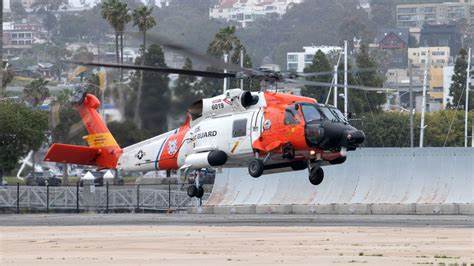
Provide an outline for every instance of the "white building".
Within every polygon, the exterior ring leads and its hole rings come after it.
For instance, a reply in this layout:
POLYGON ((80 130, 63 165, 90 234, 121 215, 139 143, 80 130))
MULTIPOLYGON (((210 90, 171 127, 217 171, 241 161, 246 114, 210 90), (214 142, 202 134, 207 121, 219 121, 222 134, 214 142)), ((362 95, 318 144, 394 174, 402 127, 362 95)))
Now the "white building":
POLYGON ((224 19, 228 21, 235 21, 239 23, 244 27, 255 20, 256 18, 271 14, 284 15, 291 6, 302 3, 305 0, 219 0, 218 4, 210 9, 210 18, 219 19, 224 19))
POLYGON ((313 59, 318 50, 320 50, 327 55, 331 53, 335 53, 342 52, 342 48, 337 46, 308 46, 303 48, 304 52, 291 52, 287 53, 287 71, 294 71, 300 73, 304 72, 304 69, 312 64, 313 59))
POLYGON ((10 0, 3 0, 3 12, 6 13, 10 12, 10 0))
POLYGON ((443 97, 443 103, 445 106, 449 103, 452 103, 452 96, 449 95, 452 82, 452 77, 454 74, 454 66, 446 66, 444 67, 443 68, 443 97))

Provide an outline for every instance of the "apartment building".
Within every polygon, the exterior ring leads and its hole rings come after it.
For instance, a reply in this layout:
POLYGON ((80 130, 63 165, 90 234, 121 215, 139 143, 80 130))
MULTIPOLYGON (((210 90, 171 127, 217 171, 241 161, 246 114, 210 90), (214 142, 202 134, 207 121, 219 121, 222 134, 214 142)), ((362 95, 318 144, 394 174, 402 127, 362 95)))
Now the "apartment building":
POLYGON ((470 11, 472 7, 472 0, 459 0, 461 1, 450 2, 446 1, 441 3, 434 1, 430 3, 423 2, 419 3, 401 4, 397 5, 396 12, 397 26, 406 28, 413 27, 421 27, 425 24, 449 24, 460 21, 464 19, 471 20, 470 11))
POLYGON ((239 23, 243 28, 258 18, 266 15, 273 14, 282 15, 286 13, 289 8, 296 4, 302 3, 305 0, 220 0, 214 7, 210 9, 210 18, 219 19, 224 19, 227 21, 234 21, 239 23))
POLYGON ((303 48, 304 52, 291 52, 287 53, 287 70, 296 72, 300 73, 304 72, 304 69, 312 64, 314 57, 318 50, 320 50, 327 55, 327 54, 334 53, 342 52, 342 48, 337 46, 307 46, 303 48))

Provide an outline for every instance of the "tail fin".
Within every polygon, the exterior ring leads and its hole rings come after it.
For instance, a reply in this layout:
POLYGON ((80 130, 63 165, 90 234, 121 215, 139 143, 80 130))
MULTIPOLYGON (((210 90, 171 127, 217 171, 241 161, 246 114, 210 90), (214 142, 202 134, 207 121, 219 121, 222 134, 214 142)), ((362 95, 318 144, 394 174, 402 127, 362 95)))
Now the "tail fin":
POLYGON ((80 164, 81 165, 94 165, 103 168, 116 168, 119 157, 122 153, 121 149, 107 127, 97 111, 100 106, 100 101, 93 94, 84 94, 78 102, 77 107, 83 122, 89 134, 83 138, 87 143, 89 147, 63 144, 53 144, 46 155, 45 160, 54 162, 80 164))

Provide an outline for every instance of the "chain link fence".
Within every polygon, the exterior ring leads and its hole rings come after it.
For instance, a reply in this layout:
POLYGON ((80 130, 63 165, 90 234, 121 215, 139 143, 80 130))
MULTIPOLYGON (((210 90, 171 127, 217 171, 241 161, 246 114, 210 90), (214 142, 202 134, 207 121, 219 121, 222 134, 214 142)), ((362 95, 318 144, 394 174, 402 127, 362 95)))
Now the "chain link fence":
POLYGON ((182 187, 178 185, 169 186, 163 185, 109 185, 108 183, 103 186, 98 187, 89 185, 80 186, 79 183, 75 186, 24 186, 19 184, 10 186, 0 186, 0 210, 6 212, 13 211, 19 213, 23 211, 40 212, 82 212, 86 211, 105 212, 132 211, 138 212, 153 211, 173 211, 199 205, 206 201, 210 193, 207 191, 201 200, 194 198, 189 198, 185 190, 186 186, 182 187))

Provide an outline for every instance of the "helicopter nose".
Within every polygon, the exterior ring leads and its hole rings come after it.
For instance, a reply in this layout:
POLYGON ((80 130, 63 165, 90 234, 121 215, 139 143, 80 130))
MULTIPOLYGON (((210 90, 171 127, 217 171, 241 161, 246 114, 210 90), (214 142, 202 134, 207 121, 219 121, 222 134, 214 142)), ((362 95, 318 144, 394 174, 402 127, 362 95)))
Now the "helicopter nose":
POLYGON ((363 131, 359 130, 350 130, 352 131, 347 132, 346 137, 347 143, 351 145, 357 145, 362 144, 365 140, 365 134, 363 131))

